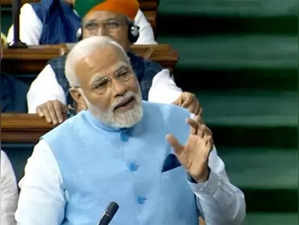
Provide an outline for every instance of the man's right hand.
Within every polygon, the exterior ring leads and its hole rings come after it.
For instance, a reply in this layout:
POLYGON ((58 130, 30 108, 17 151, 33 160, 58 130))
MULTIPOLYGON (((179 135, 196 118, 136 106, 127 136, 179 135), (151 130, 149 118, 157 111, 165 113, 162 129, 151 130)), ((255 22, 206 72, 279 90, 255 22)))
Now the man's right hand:
POLYGON ((65 105, 58 100, 50 100, 52 101, 48 101, 38 106, 36 110, 37 114, 41 117, 45 117, 46 121, 55 125, 59 123, 62 123, 67 117, 67 109, 66 105, 65 105))

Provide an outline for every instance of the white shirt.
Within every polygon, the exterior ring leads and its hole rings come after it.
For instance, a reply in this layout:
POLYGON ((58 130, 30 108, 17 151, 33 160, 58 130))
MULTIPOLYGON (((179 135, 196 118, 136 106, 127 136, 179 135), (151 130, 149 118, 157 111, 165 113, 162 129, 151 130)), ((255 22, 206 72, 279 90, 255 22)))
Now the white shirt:
MULTIPOLYGON (((28 45, 39 45, 39 42, 42 30, 42 23, 29 3, 25 3, 21 8, 20 13, 20 40, 28 45)), ((150 24, 140 9, 139 9, 137 13, 134 21, 136 25, 140 27, 140 34, 138 39, 135 44, 156 44, 152 28, 150 24)), ((8 32, 7 41, 10 42, 13 40, 13 26, 11 26, 8 32)))
MULTIPOLYGON (((59 225, 64 217, 65 204, 67 203, 68 194, 64 192, 62 176, 55 158, 49 146, 46 141, 42 140, 35 146, 32 156, 29 159, 25 168, 25 175, 20 183, 21 190, 18 207, 16 214, 16 219, 19 225, 59 225)), ((196 184, 188 182, 197 199, 200 203, 205 219, 207 225, 240 225, 245 216, 245 203, 243 193, 237 188, 230 183, 225 171, 223 161, 219 158, 215 149, 211 153, 209 159, 209 167, 211 171, 208 181, 196 184)))
POLYGON ((1 172, 0 181, 0 206, 1 204, 0 211, 0 224, 3 225, 12 225, 16 224, 16 222, 14 218, 14 214, 17 207, 18 196, 18 192, 15 175, 13 169, 9 160, 6 154, 1 149, 1 169, 0 174, 1 172))

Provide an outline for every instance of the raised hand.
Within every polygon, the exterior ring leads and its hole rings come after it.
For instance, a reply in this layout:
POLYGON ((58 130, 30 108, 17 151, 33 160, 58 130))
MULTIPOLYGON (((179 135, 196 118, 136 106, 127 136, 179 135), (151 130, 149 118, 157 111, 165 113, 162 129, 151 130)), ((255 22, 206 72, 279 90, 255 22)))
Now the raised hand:
POLYGON ((186 145, 181 145, 178 141, 172 134, 167 134, 166 138, 169 143, 173 148, 179 161, 184 167, 193 179, 198 182, 203 182, 207 180, 209 176, 208 159, 213 146, 212 134, 209 128, 205 125, 199 122, 189 118, 187 121, 191 128, 190 130, 190 134, 187 141, 186 145))

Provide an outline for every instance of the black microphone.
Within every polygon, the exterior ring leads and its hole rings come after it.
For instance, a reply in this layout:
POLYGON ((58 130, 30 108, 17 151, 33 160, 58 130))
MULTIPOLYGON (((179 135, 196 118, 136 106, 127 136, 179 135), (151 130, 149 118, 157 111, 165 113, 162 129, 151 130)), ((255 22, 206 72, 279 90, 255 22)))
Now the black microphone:
POLYGON ((103 216, 102 217, 99 223, 99 225, 108 225, 113 217, 114 215, 117 211, 119 207, 117 203, 115 202, 110 202, 110 203, 106 209, 103 216))

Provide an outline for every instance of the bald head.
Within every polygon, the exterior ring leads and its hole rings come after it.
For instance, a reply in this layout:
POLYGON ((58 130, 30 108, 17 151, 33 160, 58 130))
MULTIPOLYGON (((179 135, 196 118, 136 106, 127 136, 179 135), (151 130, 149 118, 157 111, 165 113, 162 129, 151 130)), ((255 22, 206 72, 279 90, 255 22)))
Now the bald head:
POLYGON ((127 63, 129 63, 129 59, 126 53, 123 49, 118 43, 107 37, 101 36, 94 36, 83 40, 76 44, 69 53, 67 57, 65 67, 65 71, 66 77, 71 87, 73 87, 80 86, 79 79, 76 73, 76 68, 79 62, 81 63, 81 62, 85 60, 94 53, 103 51, 103 49, 111 47, 116 49, 116 50, 124 59, 127 63))

